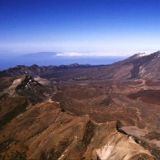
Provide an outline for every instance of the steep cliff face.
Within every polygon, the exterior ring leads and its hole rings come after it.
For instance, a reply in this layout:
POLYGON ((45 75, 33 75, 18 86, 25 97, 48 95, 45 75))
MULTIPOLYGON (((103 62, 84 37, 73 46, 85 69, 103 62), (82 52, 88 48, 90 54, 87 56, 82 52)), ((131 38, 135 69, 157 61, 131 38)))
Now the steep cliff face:
POLYGON ((12 159, 29 159, 40 160, 38 159, 46 160, 55 159, 62 160, 66 159, 79 160, 83 159, 90 160, 88 159, 97 160, 97 159, 104 160, 134 160, 132 159, 138 160, 141 158, 148 160, 154 160, 150 153, 138 144, 135 141, 132 137, 121 133, 117 131, 116 126, 116 122, 112 122, 100 124, 93 121, 87 116, 78 117, 65 112, 62 112, 58 104, 54 102, 46 102, 33 106, 12 120, 7 126, 3 127, 0 131, 0 153, 1 159, 7 160, 12 159))

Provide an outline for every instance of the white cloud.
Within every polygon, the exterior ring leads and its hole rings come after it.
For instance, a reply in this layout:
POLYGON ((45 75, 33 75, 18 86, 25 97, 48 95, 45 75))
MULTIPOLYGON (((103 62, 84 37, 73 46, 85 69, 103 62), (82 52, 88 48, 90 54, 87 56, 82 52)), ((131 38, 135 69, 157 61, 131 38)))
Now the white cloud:
POLYGON ((83 53, 75 52, 66 52, 62 53, 58 53, 55 55, 60 56, 84 56, 84 54, 83 53))
POLYGON ((17 54, 29 53, 40 52, 57 52, 57 56, 87 56, 128 56, 141 52, 151 53, 156 51, 159 50, 159 45, 160 39, 153 40, 153 38, 137 38, 137 39, 133 37, 133 39, 122 38, 117 37, 117 38, 102 40, 97 40, 91 41, 93 40, 79 41, 72 41, 68 40, 67 42, 61 41, 31 42, 27 42, 4 43, 6 42, 0 43, 0 51, 6 51, 11 52, 17 54))

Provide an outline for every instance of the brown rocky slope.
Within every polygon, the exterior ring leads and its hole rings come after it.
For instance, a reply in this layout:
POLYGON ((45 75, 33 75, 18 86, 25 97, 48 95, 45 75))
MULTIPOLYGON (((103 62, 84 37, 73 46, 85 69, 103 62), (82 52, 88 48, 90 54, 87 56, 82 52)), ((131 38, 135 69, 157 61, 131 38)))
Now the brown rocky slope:
POLYGON ((0 73, 0 159, 9 160, 52 160, 56 159, 75 160, 83 159, 90 160, 141 160, 160 159, 160 128, 159 124, 160 98, 159 99, 160 88, 159 73, 157 69, 159 65, 159 52, 146 56, 135 55, 125 60, 112 65, 104 66, 75 65, 58 67, 54 66, 42 67, 35 65, 30 67, 20 66, 4 71, 0 73), (157 65, 154 69, 153 61, 157 65))
POLYGON ((29 108, 25 112, 20 114, 15 118, 7 125, 1 129, 0 134, 0 151, 1 159, 23 159, 36 160, 40 159, 45 160, 65 160, 63 159, 72 160, 90 160, 88 159, 97 160, 97 159, 104 160, 118 160, 122 159, 127 160, 137 160, 141 159, 154 160, 150 153, 138 144, 135 141, 132 137, 121 133, 117 131, 116 126, 116 122, 101 123, 97 123, 93 121, 87 116, 78 117, 66 112, 62 112, 59 105, 54 102, 43 102, 45 103, 38 104, 29 108))

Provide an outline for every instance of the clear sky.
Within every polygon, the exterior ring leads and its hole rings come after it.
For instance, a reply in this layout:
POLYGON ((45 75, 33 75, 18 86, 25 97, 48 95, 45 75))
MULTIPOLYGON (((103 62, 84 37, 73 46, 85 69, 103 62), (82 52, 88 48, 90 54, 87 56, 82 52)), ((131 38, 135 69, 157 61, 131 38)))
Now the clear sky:
POLYGON ((128 55, 133 54, 136 52, 143 52, 145 51, 150 52, 155 51, 160 49, 160 0, 0 0, 0 53, 4 52, 25 53, 44 51, 54 51, 63 52, 73 55, 89 54, 102 55, 128 55))

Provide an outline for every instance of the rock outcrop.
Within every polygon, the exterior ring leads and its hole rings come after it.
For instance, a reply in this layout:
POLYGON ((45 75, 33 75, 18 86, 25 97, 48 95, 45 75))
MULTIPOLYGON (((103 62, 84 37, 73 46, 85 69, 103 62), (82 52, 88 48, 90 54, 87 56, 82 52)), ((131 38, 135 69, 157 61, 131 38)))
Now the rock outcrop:
POLYGON ((108 122, 103 124, 92 121, 88 116, 84 116, 78 117, 66 112, 62 112, 58 104, 54 102, 46 102, 44 103, 38 104, 32 107, 12 120, 7 126, 0 130, 0 155, 1 159, 7 160, 17 158, 25 160, 40 160, 38 159, 47 160, 53 159, 58 160, 65 160, 63 159, 72 160, 82 160, 80 159, 89 160, 98 160, 96 159, 105 160, 140 160, 138 159, 154 160, 150 153, 138 144, 135 141, 132 137, 119 132, 116 128, 116 122, 108 122))

